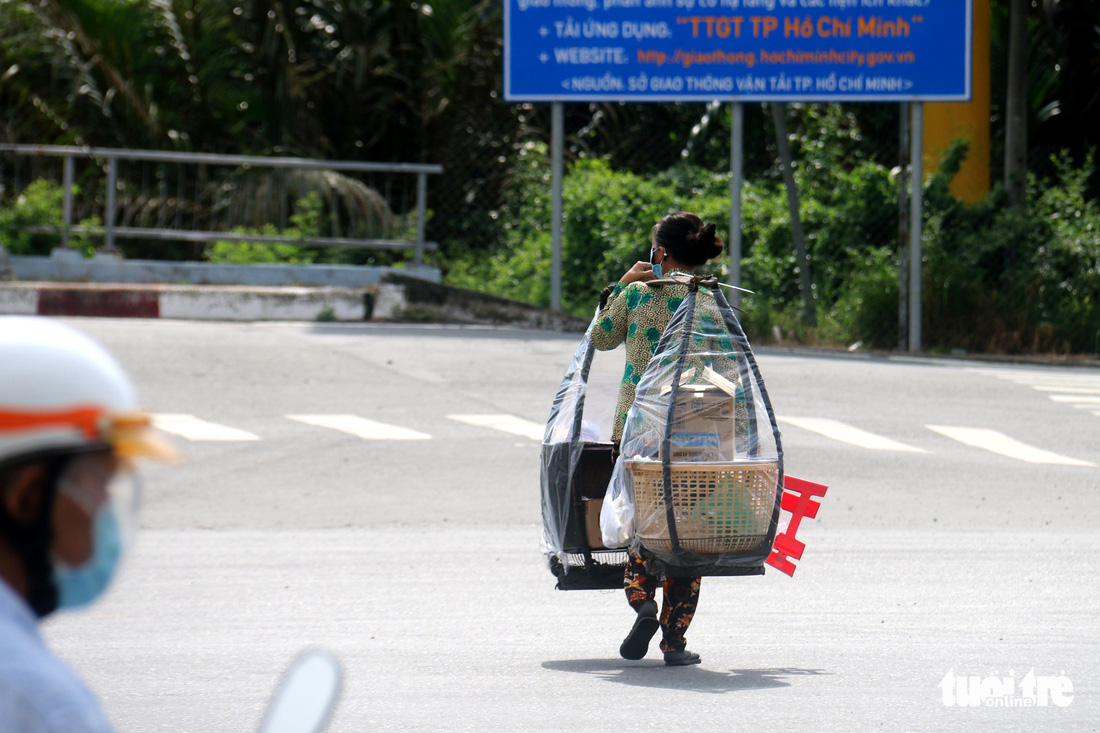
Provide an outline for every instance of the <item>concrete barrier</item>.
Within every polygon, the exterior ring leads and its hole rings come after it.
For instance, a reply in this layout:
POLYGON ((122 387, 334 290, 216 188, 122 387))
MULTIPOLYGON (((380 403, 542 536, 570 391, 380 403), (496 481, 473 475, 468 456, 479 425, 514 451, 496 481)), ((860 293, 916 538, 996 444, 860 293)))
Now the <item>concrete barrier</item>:
POLYGON ((385 274, 374 291, 371 319, 411 321, 466 323, 492 325, 512 325, 529 328, 567 332, 583 332, 589 321, 575 316, 478 292, 425 281, 395 273, 385 274))
POLYGON ((570 315, 469 290, 441 285, 439 269, 308 265, 216 265, 208 263, 126 260, 104 253, 87 260, 74 250, 57 249, 48 257, 10 257, 13 280, 0 281, 0 314, 161 318, 245 321, 289 320, 386 321, 506 325, 558 331, 583 331, 588 322, 570 315))
POLYGON ((0 282, 0 314, 11 315, 32 315, 37 314, 38 288, 22 287, 18 284, 13 284, 9 282, 0 282))
POLYGON ((185 285, 116 283, 0 282, 0 314, 160 318, 238 321, 314 321, 318 320, 419 322, 500 325, 556 331, 583 331, 588 321, 527 304, 391 273, 375 286, 357 288, 225 285, 185 285))
POLYGON ((301 321, 326 320, 363 320, 367 318, 372 295, 369 288, 334 288, 120 284, 29 282, 0 282, 0 314, 161 318, 248 321, 280 320, 301 321))

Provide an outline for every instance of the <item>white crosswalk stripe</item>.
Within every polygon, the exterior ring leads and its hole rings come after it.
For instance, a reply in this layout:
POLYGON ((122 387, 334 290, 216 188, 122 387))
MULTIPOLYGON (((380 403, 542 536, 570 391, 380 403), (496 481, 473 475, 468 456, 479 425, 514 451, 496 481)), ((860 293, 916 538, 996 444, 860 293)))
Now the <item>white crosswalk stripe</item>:
POLYGON ((922 453, 928 452, 883 436, 868 432, 842 422, 826 418, 794 417, 778 417, 779 422, 790 424, 803 429, 814 432, 829 438, 868 449, 922 453))
POLYGON ((529 438, 538 441, 542 441, 545 433, 545 426, 507 414, 467 414, 465 415, 446 415, 448 419, 477 427, 482 427, 529 438))
POLYGON ((159 430, 182 437, 190 441, 256 441, 260 439, 258 435, 250 432, 208 421, 186 414, 155 414, 152 419, 154 427, 159 430))
POLYGON ((1094 464, 1061 455, 1023 443, 1002 433, 991 429, 953 426, 926 425, 927 428, 958 442, 1004 456, 1035 464, 1051 464, 1077 466, 1093 466, 1094 464))
MULTIPOLYGON (((995 430, 980 428, 934 425, 925 425, 927 429, 968 446, 1029 463, 1087 466, 1094 464, 1028 445, 995 430)), ((283 416, 298 423, 342 432, 364 440, 376 441, 395 440, 430 440, 433 436, 427 433, 350 414, 299 414, 283 416)), ((831 439, 868 450, 929 454, 929 450, 897 441, 830 418, 802 417, 778 417, 780 423, 818 434, 831 439)), ((162 414, 153 415, 154 426, 158 429, 194 441, 257 441, 262 439, 254 433, 185 414, 162 414)), ((446 418, 455 422, 539 441, 543 439, 544 425, 508 414, 448 414, 446 418)), ((1100 410, 1094 409, 1098 403, 1076 405, 1100 417, 1100 410)))
POLYGON ((1089 375, 1062 375, 1032 373, 1023 375, 1007 375, 1003 374, 995 375, 1003 379, 1021 384, 1036 385, 1050 385, 1064 387, 1086 387, 1097 384, 1100 378, 1089 375))
POLYGON ((973 368, 968 371, 999 378, 1046 394, 1051 401, 1080 409, 1091 410, 1095 416, 1100 416, 1100 412, 1093 409, 1100 405, 1100 373, 1073 373, 1042 371, 1026 371, 973 368))
POLYGON ((1053 394, 1048 397, 1053 401, 1062 403, 1085 404, 1095 406, 1100 405, 1100 396, 1092 396, 1072 394, 1053 394))
POLYGON ((1100 374, 1094 373, 1087 373, 1075 374, 1039 371, 1027 371, 984 369, 971 369, 967 371, 994 377, 1006 381, 1031 387, 1036 390, 1050 392, 1075 392, 1086 393, 1093 392, 1100 393, 1100 374))
POLYGON ((972 368, 967 371, 995 377, 1006 380, 1030 384, 1058 384, 1069 385, 1076 384, 1085 385, 1090 383, 1094 385, 1100 383, 1100 374, 1093 372, 1074 373, 1038 370, 995 369, 985 368, 972 368))
POLYGON ((1035 385, 1032 389, 1043 392, 1054 392, 1064 394, 1093 395, 1100 395, 1100 388, 1078 387, 1055 386, 1045 385, 1035 385))
POLYGON ((332 415, 285 415, 288 419, 314 426, 326 428, 346 433, 365 440, 427 440, 433 437, 428 434, 399 426, 378 422, 354 415, 346 414, 336 414, 332 415))

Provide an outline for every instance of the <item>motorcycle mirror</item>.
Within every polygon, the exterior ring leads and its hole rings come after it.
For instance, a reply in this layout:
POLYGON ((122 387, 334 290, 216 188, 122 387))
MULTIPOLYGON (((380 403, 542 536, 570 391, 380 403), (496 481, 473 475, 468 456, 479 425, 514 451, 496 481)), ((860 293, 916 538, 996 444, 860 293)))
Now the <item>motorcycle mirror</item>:
POLYGON ((319 733, 325 729, 335 708, 341 691, 343 675, 342 665, 332 653, 321 649, 307 649, 296 656, 284 673, 270 701, 259 729, 259 733, 319 733))

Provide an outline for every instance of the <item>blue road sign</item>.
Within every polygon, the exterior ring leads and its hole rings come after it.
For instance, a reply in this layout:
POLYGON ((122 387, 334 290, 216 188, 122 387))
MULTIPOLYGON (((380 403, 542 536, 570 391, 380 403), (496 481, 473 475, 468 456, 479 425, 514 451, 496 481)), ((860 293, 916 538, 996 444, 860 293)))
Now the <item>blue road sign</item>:
POLYGON ((505 98, 511 101, 696 101, 725 100, 793 101, 965 101, 971 97, 971 0, 505 0, 504 55, 505 98))

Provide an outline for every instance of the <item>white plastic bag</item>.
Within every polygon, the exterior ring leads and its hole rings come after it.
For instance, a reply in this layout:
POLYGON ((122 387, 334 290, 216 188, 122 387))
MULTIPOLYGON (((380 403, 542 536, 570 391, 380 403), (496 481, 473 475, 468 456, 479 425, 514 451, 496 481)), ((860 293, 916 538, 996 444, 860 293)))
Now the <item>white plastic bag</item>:
POLYGON ((623 480, 623 464, 621 457, 616 463, 601 509, 600 518, 601 533, 604 545, 608 548, 619 548, 627 546, 635 535, 635 509, 632 498, 623 480))

